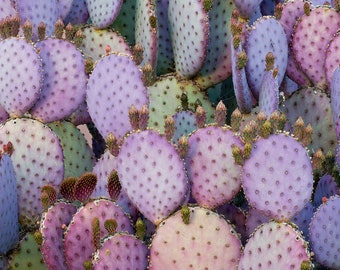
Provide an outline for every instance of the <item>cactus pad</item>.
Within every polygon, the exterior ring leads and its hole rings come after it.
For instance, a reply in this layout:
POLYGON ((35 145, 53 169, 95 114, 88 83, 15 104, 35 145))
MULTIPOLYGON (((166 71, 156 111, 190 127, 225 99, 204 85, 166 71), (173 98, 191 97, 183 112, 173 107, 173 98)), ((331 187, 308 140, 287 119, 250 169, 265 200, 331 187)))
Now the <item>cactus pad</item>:
POLYGON ((242 140, 235 135, 230 129, 211 125, 197 130, 190 135, 188 140, 189 146, 188 152, 185 161, 189 179, 191 183, 191 192, 193 197, 197 202, 201 206, 209 209, 213 209, 230 201, 241 189, 241 166, 235 164, 232 152, 233 145, 243 148, 242 140))
POLYGON ((310 255, 307 248, 307 244, 297 229, 287 223, 271 221, 258 227, 250 237, 246 245, 245 245, 243 254, 241 257, 238 268, 239 270, 252 269, 252 267, 256 267, 256 269, 300 269, 301 265, 303 261, 310 261, 310 255))
POLYGON ((161 223, 158 227, 152 239, 150 251, 150 270, 162 269, 236 269, 241 253, 241 243, 236 231, 233 228, 225 219, 212 211, 198 207, 189 207, 189 224, 185 224, 182 219, 182 214, 180 210, 161 223))
POLYGON ((328 198, 335 195, 340 195, 340 189, 335 181, 334 177, 330 176, 332 175, 324 174, 319 180, 314 192, 314 195, 313 204, 315 208, 319 207, 322 203, 323 198, 328 198))
POLYGON ((3 57, 0 58, 0 64, 2 68, 2 71, 0 75, 0 89, 1 93, 0 98, 0 103, 5 110, 12 116, 21 116, 29 110, 34 104, 38 100, 41 89, 42 82, 41 69, 41 58, 32 44, 27 43, 24 39, 11 38, 0 41, 0 53, 3 57))
POLYGON ((340 247, 339 235, 340 229, 340 196, 332 196, 324 203, 318 208, 313 217, 310 223, 309 231, 310 235, 311 248, 315 255, 315 259, 321 264, 327 267, 334 269, 339 269, 340 267, 339 253, 340 247))
POLYGON ((129 269, 142 270, 147 269, 148 263, 148 257, 149 251, 147 246, 143 242, 132 235, 119 233, 112 236, 105 238, 99 250, 94 254, 93 265, 93 270, 112 269, 129 269))
POLYGON ((167 217, 181 205, 187 193, 187 178, 183 162, 180 158, 174 146, 157 132, 152 130, 147 130, 128 134, 121 148, 118 157, 118 175, 123 189, 136 207, 145 217, 155 224, 157 224, 167 217))
POLYGON ((243 168, 243 178, 242 183, 245 194, 251 206, 262 212, 265 215, 278 220, 288 220, 304 207, 311 197, 313 185, 313 178, 311 161, 305 148, 291 136, 283 134, 274 134, 265 139, 259 139, 253 146, 249 159, 246 159, 243 168))
POLYGON ((86 0, 87 7, 92 23, 93 24, 95 28, 103 28, 108 27, 117 16, 120 10, 123 0, 106 0, 102 1, 92 0, 86 0))
POLYGON ((89 14, 86 3, 86 0, 73 0, 71 8, 67 16, 64 20, 65 24, 71 23, 73 25, 81 24, 85 24, 87 21, 89 17, 89 14))
POLYGON ((128 113, 132 104, 139 110, 144 104, 148 104, 147 90, 143 82, 141 72, 133 61, 131 57, 126 55, 111 54, 101 59, 96 65, 90 76, 86 93, 88 107, 90 115, 96 127, 104 139, 112 132, 118 138, 122 138, 131 128, 128 113), (111 87, 114 83, 115 87, 111 87))

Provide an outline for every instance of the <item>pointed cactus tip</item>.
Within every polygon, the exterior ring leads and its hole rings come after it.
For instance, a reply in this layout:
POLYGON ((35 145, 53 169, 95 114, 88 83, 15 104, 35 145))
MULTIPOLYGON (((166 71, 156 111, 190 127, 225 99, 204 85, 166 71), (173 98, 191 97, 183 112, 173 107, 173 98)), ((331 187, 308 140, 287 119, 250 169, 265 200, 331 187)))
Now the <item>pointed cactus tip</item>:
POLYGON ((114 235, 116 233, 118 225, 117 221, 114 219, 107 219, 109 220, 105 220, 104 224, 104 228, 105 228, 109 235, 114 235))
POLYGON ((70 22, 66 25, 65 30, 65 36, 66 40, 71 41, 73 40, 74 35, 75 31, 74 28, 70 22))
POLYGON ((211 9, 213 4, 213 0, 203 0, 203 7, 205 11, 205 12, 209 12, 211 9))
POLYGON ((241 165, 241 167, 244 163, 244 158, 242 149, 239 147, 234 145, 232 148, 232 153, 234 160, 235 164, 241 165))
POLYGON ((241 112, 238 107, 232 112, 231 117, 230 124, 232 129, 234 132, 238 132, 241 125, 242 119, 243 117, 241 112))
POLYGON ((274 69, 275 57, 273 53, 272 52, 268 52, 270 53, 267 53, 265 60, 266 66, 266 71, 270 71, 270 70, 274 69))
POLYGON ((26 20, 23 25, 22 27, 23 31, 24 39, 25 37, 26 42, 28 42, 28 43, 32 41, 33 30, 33 26, 30 20, 26 20))
POLYGON ((144 221, 139 217, 136 222, 135 226, 136 230, 136 236, 138 239, 143 241, 144 238, 146 233, 146 225, 144 221))
POLYGON ((144 104, 141 108, 139 112, 139 129, 142 130, 146 130, 148 125, 149 119, 149 110, 148 105, 144 104))
POLYGON ((263 124, 260 129, 260 135, 264 138, 268 138, 271 133, 272 129, 272 125, 270 121, 268 120, 266 120, 263 124))
POLYGON ((227 111, 227 109, 225 105, 222 101, 222 100, 217 104, 216 109, 214 115, 214 119, 216 124, 219 126, 224 126, 226 121, 227 111))
POLYGON ((116 170, 113 170, 110 174, 108 178, 107 185, 107 189, 110 196, 111 200, 116 201, 118 198, 122 188, 121 183, 120 183, 118 174, 116 170))
POLYGON ((274 11, 274 15, 277 20, 280 20, 282 15, 283 8, 283 4, 280 2, 275 6, 274 11))
POLYGON ((164 132, 165 136, 168 141, 171 141, 175 133, 176 129, 175 122, 174 118, 170 115, 168 115, 165 120, 164 125, 164 132))
POLYGON ((206 118, 207 118, 205 109, 201 106, 199 106, 201 105, 197 106, 195 113, 195 121, 198 128, 201 128, 205 126, 206 122, 206 118))
POLYGON ((136 64, 136 65, 140 65, 142 63, 143 59, 144 48, 143 47, 140 43, 136 43, 132 49, 133 59, 136 64))
POLYGON ((91 224, 92 228, 92 244, 94 248, 94 250, 98 250, 100 247, 100 222, 98 217, 94 217, 91 224))
POLYGON ((91 260, 85 260, 83 264, 84 268, 84 270, 93 270, 94 265, 93 264, 91 260))
POLYGON ((38 246, 41 246, 43 241, 43 237, 42 233, 38 230, 36 231, 35 231, 33 235, 34 239, 38 246))
POLYGON ((303 6, 304 10, 304 12, 308 17, 310 15, 311 11, 311 4, 309 1, 304 3, 304 8, 303 6))
POLYGON ((135 106, 136 105, 132 104, 129 109, 129 110, 128 114, 130 123, 132 130, 138 130, 139 128, 139 112, 135 106))
POLYGON ((94 68, 94 62, 93 58, 89 57, 87 59, 86 57, 85 64, 85 72, 87 75, 91 74, 94 68))
POLYGON ((189 147, 189 143, 188 138, 184 135, 183 135, 179 138, 177 148, 178 146, 178 151, 180 158, 184 159, 187 155, 189 147))
POLYGON ((183 223, 187 225, 190 223, 190 209, 187 205, 183 205, 181 209, 181 215, 183 223))
POLYGON ((37 29, 38 28, 37 32, 38 30, 38 40, 41 41, 45 39, 46 37, 46 24, 42 22, 41 21, 38 25, 37 29))
POLYGON ((312 163, 313 171, 321 171, 323 168, 326 161, 326 158, 324 154, 321 149, 319 149, 313 154, 312 159, 312 163))
POLYGON ((59 39, 62 39, 64 31, 64 28, 65 26, 61 18, 60 18, 55 22, 54 27, 54 36, 59 39))
POLYGON ((189 108, 188 96, 186 92, 182 92, 181 97, 180 96, 182 110, 188 110, 189 108))
POLYGON ((238 54, 237 55, 237 67, 238 69, 242 69, 245 68, 246 65, 248 60, 248 57, 245 51, 243 51, 238 54))
POLYGON ((240 46, 241 42, 241 35, 239 34, 235 34, 233 37, 233 47, 235 50, 240 46))
POLYGON ((106 141, 106 146, 109 152, 114 156, 118 156, 119 150, 119 144, 118 140, 114 135, 112 132, 110 132, 107 137, 105 143, 106 141))

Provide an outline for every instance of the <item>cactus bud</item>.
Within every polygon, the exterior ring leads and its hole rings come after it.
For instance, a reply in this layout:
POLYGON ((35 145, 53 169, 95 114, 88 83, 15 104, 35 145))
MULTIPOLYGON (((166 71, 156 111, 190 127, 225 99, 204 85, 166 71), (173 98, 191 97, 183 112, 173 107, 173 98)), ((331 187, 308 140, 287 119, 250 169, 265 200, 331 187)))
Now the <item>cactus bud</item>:
POLYGON ((214 119, 217 125, 220 126, 224 126, 226 121, 227 109, 221 99, 216 107, 216 109, 214 115, 214 119))
POLYGON ((305 2, 304 5, 304 12, 308 17, 310 14, 311 10, 311 6, 310 2, 305 2))
POLYGON ((106 139, 106 146, 109 151, 113 156, 117 156, 119 152, 119 144, 117 138, 112 134, 114 133, 109 133, 109 134, 106 139))
POLYGON ((173 137, 176 129, 175 124, 174 118, 170 115, 165 119, 164 128, 164 133, 167 140, 170 141, 173 137))
POLYGON ((311 125, 312 124, 309 124, 305 127, 302 140, 302 144, 305 146, 306 146, 312 143, 313 137, 313 129, 311 125))
POLYGON ((204 127, 204 126, 206 122, 206 113, 205 109, 201 106, 197 106, 196 110, 195 115, 196 120, 195 121, 198 128, 200 128, 204 127))
POLYGON ((143 56, 144 50, 142 45, 138 43, 136 44, 135 44, 132 50, 133 57, 134 61, 136 64, 136 65, 140 65, 141 64, 143 60, 143 56))
POLYGON ((313 171, 315 171, 322 170, 325 162, 326 160, 326 158, 321 149, 319 149, 313 154, 312 161, 313 171))
POLYGON ((83 264, 84 268, 84 270, 92 270, 93 268, 93 264, 91 260, 85 260, 83 264))
POLYGON ((136 222, 135 226, 136 230, 136 236, 139 240, 143 240, 145 236, 146 232, 146 226, 142 219, 139 217, 136 222))
POLYGON ((260 128, 260 136, 262 136, 264 138, 268 138, 271 133, 272 129, 272 125, 270 121, 268 120, 266 120, 260 128))
POLYGON ((266 68, 265 67, 266 71, 270 71, 270 70, 274 69, 275 57, 273 53, 272 52, 268 52, 270 53, 267 53, 265 60, 266 66, 265 64, 266 68))
POLYGON ((107 189, 111 199, 114 201, 116 201, 117 200, 122 188, 121 184, 119 180, 118 174, 116 170, 113 170, 110 174, 108 178, 107 187, 107 189))
POLYGON ((189 146, 188 139, 185 135, 183 135, 179 138, 178 143, 178 151, 179 155, 182 159, 186 157, 188 150, 189 146))
POLYGON ((92 221, 92 244, 95 250, 99 249, 100 247, 100 222, 98 217, 94 217, 92 221))
POLYGON ((28 20, 26 20, 22 27, 25 40, 27 41, 25 42, 31 42, 32 40, 33 27, 31 22, 28 20))
POLYGON ((104 228, 105 228, 109 235, 114 235, 116 232, 118 225, 117 221, 114 219, 107 219, 109 220, 105 220, 104 224, 104 228))
POLYGON ((245 143, 244 148, 244 154, 243 152, 244 158, 248 159, 249 158, 252 151, 252 144, 250 143, 245 143))
POLYGON ((237 68, 240 69, 244 68, 245 67, 248 60, 248 59, 247 55, 245 51, 243 51, 238 54, 237 55, 237 68))
POLYGON ((74 28, 71 23, 68 23, 65 28, 65 36, 66 40, 71 41, 73 40, 74 32, 74 28))
POLYGON ((73 41, 76 47, 78 48, 80 47, 85 36, 84 37, 83 31, 79 28, 75 33, 73 39, 73 41))
POLYGON ((186 92, 183 92, 181 95, 180 99, 181 101, 181 106, 183 110, 188 110, 189 108, 188 97, 186 92))
POLYGON ((237 146, 233 146, 232 149, 232 153, 234 160, 235 164, 241 165, 241 167, 244 163, 244 159, 242 149, 237 146))
POLYGON ((188 206, 187 205, 183 205, 185 206, 182 206, 181 210, 181 214, 183 222, 183 223, 188 225, 190 221, 190 210, 188 206))
POLYGON ((247 123, 243 130, 243 131, 242 135, 245 141, 246 142, 250 142, 250 143, 254 141, 257 135, 257 124, 255 120, 251 120, 251 121, 247 123))
POLYGON ((139 129, 141 130, 145 130, 147 128, 149 119, 149 110, 147 105, 145 103, 141 108, 139 112, 139 129))
POLYGON ((60 17, 54 25, 54 36, 59 39, 61 39, 63 35, 64 31, 64 24, 60 17))
POLYGON ((85 72, 87 75, 91 74, 94 68, 94 62, 92 58, 90 57, 88 58, 86 58, 85 63, 85 72))
POLYGON ((299 117, 294 124, 294 131, 293 133, 296 138, 301 142, 304 134, 305 126, 304 122, 302 118, 303 117, 299 117))
POLYGON ((238 132, 241 125, 242 118, 242 114, 240 110, 237 108, 236 108, 231 115, 231 118, 230 123, 231 127, 234 132, 238 132))
POLYGON ((43 237, 41 232, 38 230, 39 231, 35 231, 33 235, 34 239, 37 244, 37 245, 41 246, 43 241, 43 237))
POLYGON ((280 21, 280 19, 282 15, 283 8, 283 4, 282 3, 278 3, 275 7, 274 11, 274 15, 278 21, 279 19, 280 21))
POLYGON ((45 39, 46 35, 46 25, 42 22, 40 22, 38 26, 38 40, 41 41, 45 39))
POLYGON ((133 103, 130 107, 128 114, 129 116, 130 124, 133 130, 138 130, 139 128, 139 112, 136 107, 135 107, 133 103))

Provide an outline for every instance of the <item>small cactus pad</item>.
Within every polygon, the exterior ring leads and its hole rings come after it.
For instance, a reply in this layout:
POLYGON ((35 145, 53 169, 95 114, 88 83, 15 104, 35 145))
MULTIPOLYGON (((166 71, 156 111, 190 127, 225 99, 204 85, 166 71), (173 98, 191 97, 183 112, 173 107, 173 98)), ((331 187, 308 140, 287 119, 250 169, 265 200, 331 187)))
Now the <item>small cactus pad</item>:
MULTIPOLYGON (((279 20, 283 27, 285 31, 288 45, 290 43, 294 29, 294 26, 299 17, 304 14, 304 6, 305 0, 291 0, 283 2, 285 3, 282 6, 282 13, 279 20)), ((306 86, 310 84, 310 83, 306 75, 301 71, 297 65, 293 54, 291 48, 288 52, 288 60, 286 72, 289 78, 296 82, 299 86, 306 86)))
POLYGON ((212 5, 209 14, 209 41, 206 58, 200 71, 195 80, 203 89, 205 89, 226 79, 231 75, 231 55, 230 57, 231 44, 230 17, 235 6, 233 1, 216 0, 212 1, 212 5))
POLYGON ((85 92, 87 80, 84 67, 84 61, 81 53, 73 44, 68 41, 54 38, 49 38, 37 43, 37 46, 40 51, 40 55, 42 59, 43 71, 43 87, 38 101, 31 110, 31 114, 36 118, 41 120, 44 122, 50 122, 62 119, 71 115, 85 99, 85 92))
POLYGON ((33 45, 28 43, 23 39, 19 39, 14 37, 0 41, 0 55, 3 55, 0 59, 1 72, 0 77, 0 105, 8 112, 10 116, 21 116, 25 113, 32 107, 39 97, 42 82, 41 69, 41 59, 33 45))
POLYGON ((275 63, 274 68, 278 68, 278 84, 280 85, 284 77, 287 65, 288 53, 288 46, 286 36, 282 26, 273 16, 264 16, 254 22, 250 29, 249 29, 245 46, 245 50, 248 57, 246 68, 247 77, 250 88, 255 98, 258 99, 263 76, 264 74, 266 62, 265 63, 266 55, 271 51, 275 57, 275 63))
POLYGON ((186 78, 193 76, 200 70, 206 57, 206 52, 208 47, 209 35, 209 24, 208 11, 204 9, 203 1, 199 0, 192 0, 184 2, 177 0, 169 0, 169 24, 176 70, 179 76, 186 78))
POLYGON ((38 34, 38 26, 42 21, 46 26, 46 36, 52 36, 54 29, 54 23, 58 20, 59 14, 59 10, 57 0, 46 1, 40 0, 16 0, 16 8, 20 17, 22 23, 28 20, 32 23, 33 27, 33 40, 37 40, 38 34))
POLYGON ((11 157, 16 175, 17 179, 18 195, 19 215, 26 215, 30 218, 40 214, 42 209, 39 196, 42 186, 49 184, 56 188, 63 179, 64 172, 63 153, 59 140, 52 130, 42 123, 36 120, 24 118, 9 119, 4 125, 0 127, 0 147, 9 141, 13 143, 14 151, 11 157))
POLYGON ((9 262, 9 269, 16 270, 28 269, 43 270, 48 270, 48 269, 43 260, 40 248, 36 241, 33 233, 27 233, 24 237, 20 242, 19 247, 11 256, 9 262))
POLYGON ((0 210, 0 254, 5 254, 12 248, 16 245, 19 240, 19 233, 18 210, 17 191, 16 178, 12 162, 10 156, 6 154, 2 154, 0 162, 0 201, 1 205, 0 210))
POLYGON ((157 29, 157 20, 155 10, 154 0, 137 0, 136 3, 137 4, 136 9, 136 16, 135 39, 135 43, 141 45, 143 49, 143 59, 140 65, 142 67, 149 63, 154 70, 156 66, 158 36, 157 29))
POLYGON ((120 150, 118 157, 118 174, 123 190, 125 190, 130 199, 141 213, 153 223, 157 224, 167 217, 181 205, 187 193, 187 177, 185 171, 183 160, 181 160, 174 146, 157 132, 152 130, 146 130, 138 132, 132 133, 127 136, 120 150))
POLYGON ((67 16, 64 20, 65 24, 71 23, 73 25, 81 24, 85 24, 87 21, 89 17, 89 14, 86 3, 86 0, 73 0, 71 8, 67 16))
POLYGON ((314 195, 313 204, 315 208, 319 207, 322 203, 323 198, 328 198, 335 195, 340 195, 340 189, 335 181, 334 177, 330 176, 332 175, 324 174, 319 180, 314 192, 314 195))
POLYGON ((172 142, 174 143, 178 143, 178 141, 182 135, 188 136, 193 130, 197 129, 196 120, 195 114, 191 111, 178 111, 173 117, 173 118, 175 122, 175 132, 172 138, 172 142))
POLYGON ((119 233, 112 236, 105 238, 99 250, 94 254, 93 265, 93 270, 112 269, 129 269, 142 270, 147 269, 148 263, 148 257, 149 251, 147 246, 143 242, 132 235, 119 233))
POLYGON ((274 134, 265 139, 260 139, 254 143, 249 159, 246 159, 243 168, 243 176, 242 183, 245 194, 251 206, 261 211, 265 215, 278 220, 288 220, 303 208, 310 199, 312 194, 313 182, 312 165, 306 149, 291 136, 283 134, 274 134))
POLYGON ((108 27, 117 16, 120 10, 123 0, 106 0, 102 1, 94 0, 86 0, 87 7, 90 17, 91 21, 95 28, 103 28, 108 27))
POLYGON ((314 213, 314 207, 312 203, 310 202, 308 202, 302 210, 295 215, 295 216, 291 218, 291 222, 298 226, 299 230, 303 233, 303 236, 305 240, 309 240, 309 225, 314 213))
POLYGON ((147 89, 143 82, 141 72, 133 61, 131 57, 126 55, 111 54, 101 59, 96 65, 89 78, 86 94, 89 113, 96 127, 104 139, 112 132, 118 138, 122 138, 131 128, 128 113, 132 104, 139 110, 143 105, 148 103, 147 89), (115 87, 110 86, 115 85, 115 87))
POLYGON ((200 89, 196 84, 189 80, 178 80, 174 75, 169 75, 158 80, 153 85, 148 87, 150 103, 149 109, 150 113, 149 122, 149 126, 157 129, 163 132, 164 130, 164 120, 170 115, 174 115, 179 108, 185 109, 182 105, 181 98, 184 94, 187 97, 188 109, 195 111, 198 101, 205 110, 207 114, 207 122, 210 123, 214 121, 214 109, 206 95, 200 89))
POLYGON ((241 254, 241 242, 236 232, 230 223, 214 212, 200 207, 189 207, 189 223, 185 224, 182 219, 182 214, 180 210, 161 223, 158 227, 152 239, 150 251, 150 270, 163 269, 237 269, 237 265, 241 254))
POLYGON ((107 235, 107 232, 104 226, 105 221, 109 219, 115 219, 118 225, 117 232, 122 232, 133 233, 133 229, 129 219, 122 210, 122 209, 113 202, 105 199, 98 199, 88 203, 84 206, 80 208, 73 218, 65 233, 64 246, 66 261, 68 269, 83 269, 83 264, 85 260, 91 260, 92 254, 95 250, 95 248, 92 243, 92 220, 98 217, 100 226, 100 239, 107 235))
POLYGON ((327 45, 325 64, 324 62, 325 68, 326 78, 328 87, 327 90, 329 94, 331 94, 332 84, 332 79, 335 69, 339 67, 340 62, 340 58, 336 53, 340 45, 340 34, 338 31, 334 36, 329 42, 328 47, 327 45))
POLYGON ((340 196, 332 196, 324 203, 318 208, 313 217, 310 223, 309 231, 310 235, 311 248, 315 255, 315 259, 321 264, 327 267, 334 269, 340 269, 340 260, 339 256, 340 246, 339 236, 340 228, 340 196))
POLYGON ((40 224, 40 231, 43 237, 43 241, 41 246, 41 250, 46 266, 50 269, 66 269, 66 264, 63 249, 63 236, 64 230, 69 224, 73 216, 77 210, 76 206, 72 204, 60 201, 51 206, 43 215, 40 224))
POLYGON ((91 149, 87 143, 85 137, 78 128, 71 123, 66 121, 48 123, 48 125, 58 137, 62 146, 64 155, 64 178, 69 177, 77 177, 81 175, 86 172, 92 171, 94 163, 94 155, 91 149))
POLYGON ((328 6, 317 6, 309 12, 309 15, 305 14, 300 17, 294 28, 294 32, 292 38, 292 48, 294 56, 299 66, 312 82, 316 86, 326 90, 327 86, 324 64, 326 56, 326 49, 329 41, 340 26, 340 14, 330 7, 328 6))
POLYGON ((243 254, 242 254, 238 268, 239 270, 252 269, 264 269, 268 270, 281 269, 293 269, 300 270, 300 267, 303 261, 310 261, 310 255, 307 248, 307 244, 297 229, 287 223, 281 222, 271 221, 258 227, 250 237, 244 248, 243 254))
POLYGON ((232 148, 236 146, 243 149, 243 144, 240 138, 234 135, 233 131, 225 127, 211 125, 197 130, 189 136, 189 147, 185 162, 191 186, 191 192, 193 197, 197 202, 201 206, 209 209, 213 209, 230 201, 241 189, 241 166, 235 164, 232 152, 232 148))
POLYGON ((129 46, 123 37, 119 33, 109 29, 95 29, 93 26, 89 25, 82 29, 83 33, 85 37, 82 41, 80 48, 83 53, 88 57, 90 57, 95 61, 100 60, 106 53, 106 49, 109 45, 110 51, 119 52, 127 54, 131 54, 129 46))
POLYGON ((287 118, 289 122, 293 125, 300 115, 301 116, 305 124, 311 124, 313 131, 313 142, 307 147, 314 152, 321 148, 324 153, 330 151, 334 153, 337 140, 333 123, 333 119, 331 106, 329 96, 315 87, 308 87, 295 92, 294 94, 287 99, 281 104, 280 108, 287 118))

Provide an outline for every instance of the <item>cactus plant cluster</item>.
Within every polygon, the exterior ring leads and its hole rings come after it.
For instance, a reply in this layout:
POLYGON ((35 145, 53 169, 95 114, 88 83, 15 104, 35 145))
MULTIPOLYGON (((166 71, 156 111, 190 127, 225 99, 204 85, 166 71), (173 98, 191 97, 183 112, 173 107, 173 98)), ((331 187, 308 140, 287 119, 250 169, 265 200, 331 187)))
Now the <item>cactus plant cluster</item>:
POLYGON ((340 59, 337 53, 339 45, 340 1, 281 0, 187 0, 52 0, 0 0, 0 150, 0 269, 90 270, 99 269, 340 269, 340 59))

